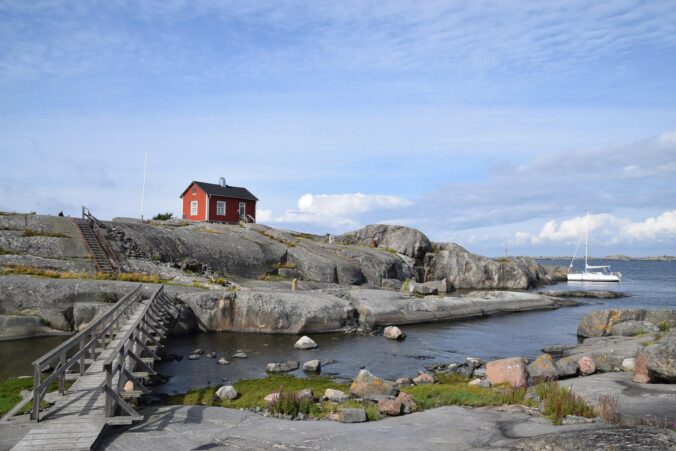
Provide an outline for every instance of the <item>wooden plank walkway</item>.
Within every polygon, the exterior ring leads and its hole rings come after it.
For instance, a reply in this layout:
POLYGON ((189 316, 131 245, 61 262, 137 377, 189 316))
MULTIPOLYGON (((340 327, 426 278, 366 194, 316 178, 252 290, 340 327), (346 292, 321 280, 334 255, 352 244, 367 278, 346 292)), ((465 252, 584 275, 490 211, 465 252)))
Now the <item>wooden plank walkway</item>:
POLYGON ((103 362, 110 357, 120 343, 121 338, 127 332, 138 324, 145 310, 152 300, 138 302, 134 311, 122 325, 112 340, 87 369, 76 381, 66 393, 56 401, 55 405, 45 412, 41 418, 22 440, 13 447, 11 451, 36 450, 87 450, 91 449, 106 424, 104 383, 105 377, 103 362))

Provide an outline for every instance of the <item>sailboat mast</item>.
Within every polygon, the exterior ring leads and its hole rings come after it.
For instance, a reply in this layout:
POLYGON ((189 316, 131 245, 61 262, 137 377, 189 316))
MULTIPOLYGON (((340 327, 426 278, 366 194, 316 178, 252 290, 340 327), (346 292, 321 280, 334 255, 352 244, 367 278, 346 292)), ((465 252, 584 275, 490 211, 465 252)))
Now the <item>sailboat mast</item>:
POLYGON ((586 222, 585 245, 585 271, 587 271, 588 261, 588 240, 589 222, 588 217, 589 219, 589 215, 587 213, 586 222))

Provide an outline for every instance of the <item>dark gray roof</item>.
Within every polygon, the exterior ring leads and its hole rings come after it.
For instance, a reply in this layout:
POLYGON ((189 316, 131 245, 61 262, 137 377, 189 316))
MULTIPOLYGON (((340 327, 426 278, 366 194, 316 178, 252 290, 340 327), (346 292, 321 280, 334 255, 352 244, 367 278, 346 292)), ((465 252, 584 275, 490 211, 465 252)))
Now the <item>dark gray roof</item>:
POLYGON ((225 187, 218 184, 206 183, 204 182, 192 181, 180 197, 183 197, 190 187, 194 184, 198 186, 209 195, 222 196, 240 199, 257 201, 260 200, 249 191, 245 188, 226 185, 225 187))

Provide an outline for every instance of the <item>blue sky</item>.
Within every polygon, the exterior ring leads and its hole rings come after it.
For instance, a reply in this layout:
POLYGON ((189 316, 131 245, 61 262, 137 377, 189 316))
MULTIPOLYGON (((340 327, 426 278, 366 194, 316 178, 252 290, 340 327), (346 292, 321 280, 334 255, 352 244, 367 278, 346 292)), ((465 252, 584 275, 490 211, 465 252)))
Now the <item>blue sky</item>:
POLYGON ((676 3, 665 1, 400 2, 332 1, 313 2, 139 1, 0 1, 0 210, 77 213, 82 203, 102 218, 139 215, 144 152, 150 152, 145 216, 165 210, 180 214, 179 195, 190 180, 216 181, 223 175, 231 185, 246 186, 260 198, 259 218, 269 225, 319 233, 336 233, 374 222, 398 223, 419 228, 435 240, 451 240, 483 254, 500 256, 507 242, 513 254, 570 255, 589 211, 593 250, 598 255, 621 253, 635 255, 676 253, 676 3))

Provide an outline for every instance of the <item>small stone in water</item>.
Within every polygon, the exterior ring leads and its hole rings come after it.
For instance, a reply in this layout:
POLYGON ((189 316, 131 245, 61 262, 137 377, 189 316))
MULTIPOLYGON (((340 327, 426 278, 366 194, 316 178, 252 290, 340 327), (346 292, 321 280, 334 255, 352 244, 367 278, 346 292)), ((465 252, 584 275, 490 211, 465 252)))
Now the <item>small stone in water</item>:
POLYGON ((220 365, 225 365, 229 364, 229 360, 228 362, 225 358, 221 358, 216 362, 220 365))
POLYGON ((231 357, 235 358, 244 359, 248 358, 248 356, 244 353, 245 352, 239 351, 231 357))

